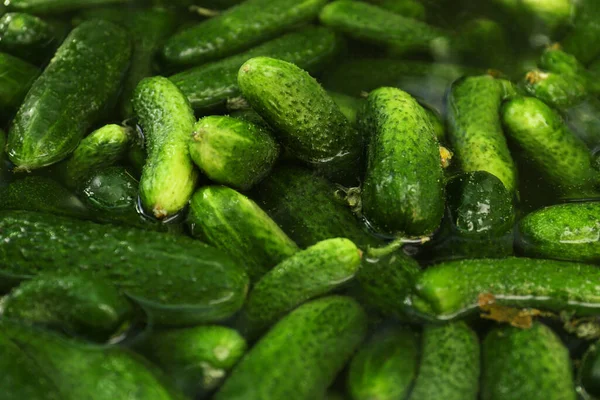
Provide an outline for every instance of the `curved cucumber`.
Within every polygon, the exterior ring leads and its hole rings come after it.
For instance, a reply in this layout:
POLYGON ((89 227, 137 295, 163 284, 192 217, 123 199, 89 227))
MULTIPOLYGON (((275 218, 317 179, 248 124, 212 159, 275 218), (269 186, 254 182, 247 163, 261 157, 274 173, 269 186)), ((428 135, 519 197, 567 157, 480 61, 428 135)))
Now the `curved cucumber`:
POLYGON ((527 73, 524 82, 523 86, 527 94, 536 97, 552 107, 559 109, 566 109, 579 103, 587 96, 587 91, 585 85, 578 79, 570 75, 550 72, 545 72, 538 70, 532 70, 527 73))
POLYGON ((20 59, 5 53, 0 53, 0 110, 1 108, 0 117, 12 116, 11 112, 19 106, 33 83, 38 76, 40 72, 38 68, 20 59))
POLYGON ((32 62, 42 61, 50 55, 49 53, 57 47, 61 39, 55 29, 51 24, 36 16, 24 13, 8 13, 0 17, 0 50, 32 62))
POLYGON ((125 4, 130 2, 130 0, 11 0, 8 4, 9 10, 13 10, 35 14, 39 14, 62 13, 83 8, 91 7, 114 4, 125 4))
POLYGON ((600 3, 594 0, 582 0, 575 3, 575 6, 573 26, 569 34, 563 39, 562 44, 565 51, 574 55, 579 61, 585 65, 590 63, 600 55, 600 26, 596 23, 600 17, 600 3))

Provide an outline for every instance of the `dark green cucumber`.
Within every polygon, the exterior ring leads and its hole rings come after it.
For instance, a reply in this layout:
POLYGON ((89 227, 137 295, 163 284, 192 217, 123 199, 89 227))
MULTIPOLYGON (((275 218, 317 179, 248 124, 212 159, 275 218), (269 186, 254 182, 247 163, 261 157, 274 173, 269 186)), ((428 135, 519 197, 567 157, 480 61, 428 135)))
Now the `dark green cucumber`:
POLYGON ((366 138, 370 135, 367 153, 367 169, 361 195, 363 213, 375 229, 391 234, 403 234, 416 236, 429 234, 439 226, 444 212, 444 177, 440 159, 439 144, 428 116, 418 102, 407 93, 395 88, 380 88, 370 93, 359 120, 360 129, 366 138))
POLYGON ((581 102, 587 95, 587 91, 585 85, 578 79, 570 75, 536 70, 532 70, 527 73, 522 85, 528 95, 536 97, 552 107, 559 109, 565 109, 581 102))
POLYGON ((574 19, 572 29, 561 42, 565 51, 574 55, 579 61, 585 65, 590 63, 600 55, 600 27, 597 22, 600 17, 600 3, 594 0, 582 0, 575 3, 574 19))
POLYGON ((12 116, 12 112, 19 106, 33 83, 38 76, 40 72, 38 68, 20 59, 5 53, 0 53, 0 111, 0 117, 12 116))
POLYGON ((483 344, 483 361, 482 400, 511 400, 524 399, 573 400, 577 398, 573 380, 572 367, 568 350, 557 335, 548 327, 536 321, 530 329, 523 329, 507 326, 499 327, 488 333, 483 344))
POLYGON ((32 86, 12 123, 9 133, 7 151, 10 159, 19 169, 28 171, 52 164, 63 159, 73 151, 90 127, 97 122, 105 107, 117 93, 129 63, 130 53, 130 43, 125 30, 109 22, 96 20, 84 23, 73 30, 58 49, 52 61, 32 86))
POLYGON ((367 0, 370 2, 386 10, 390 11, 408 18, 412 18, 418 20, 425 20, 427 11, 425 5, 417 0, 367 0))
POLYGON ((540 58, 539 67, 548 71, 565 75, 571 76, 579 80, 586 88, 591 93, 596 94, 600 94, 600 83, 598 80, 598 75, 592 71, 586 69, 584 65, 580 63, 575 56, 564 51, 558 46, 554 45, 546 49, 540 58))
POLYGON ((197 326, 199 327, 162 330, 155 330, 144 336, 134 344, 134 350, 141 353, 161 368, 182 392, 191 397, 209 392, 220 385, 228 373, 246 352, 247 344, 243 337, 233 329, 221 326, 197 326))
POLYGON ((199 64, 228 56, 275 37, 299 24, 307 22, 313 19, 326 2, 326 0, 249 0, 228 10, 217 16, 177 33, 167 40, 163 49, 162 54, 166 61, 172 64, 182 65, 199 64))
POLYGON ((133 106, 145 136, 145 142, 148 154, 143 170, 140 182, 140 196, 143 206, 156 217, 160 219, 174 215, 185 207, 194 190, 198 175, 189 154, 188 143, 194 128, 195 119, 189 103, 181 91, 167 78, 157 76, 143 79, 136 88, 133 99, 133 106))
POLYGON ((478 399, 480 370, 480 347, 477 335, 470 327, 462 321, 439 326, 427 326, 423 329, 421 355, 418 375, 408 400, 426 400, 434 398, 440 398, 450 400, 474 400, 478 399))
POLYGON ((45 60, 60 43, 63 38, 58 33, 56 28, 44 20, 33 15, 22 13, 8 13, 0 17, 0 50, 29 61, 35 63, 45 60))
POLYGON ((577 378, 578 382, 588 395, 600 397, 600 353, 598 349, 600 343, 596 342, 589 347, 584 356, 581 365, 579 369, 577 378))
POLYGON ((581 315, 598 314, 600 310, 600 300, 596 283, 600 276, 600 269, 591 265, 549 260, 543 260, 524 258, 506 258, 504 259, 474 259, 442 263, 425 270, 417 279, 410 301, 415 310, 441 320, 453 319, 477 310, 480 295, 493 295, 497 304, 525 308, 534 307, 556 312, 571 311, 581 315))
POLYGON ((192 198, 188 220, 193 236, 197 237, 209 244, 221 249, 245 266, 252 281, 256 281, 272 268, 298 251, 298 247, 262 209, 250 199, 230 188, 219 186, 205 186, 197 191, 192 198))
POLYGON ((195 124, 193 134, 189 146, 190 156, 197 166, 213 181, 240 190, 248 190, 263 179, 270 171, 279 154, 279 146, 272 136, 272 132, 260 126, 247 121, 227 116, 208 116, 201 119, 195 124))
POLYGON ((355 301, 347 297, 331 296, 309 302, 299 307, 281 320, 243 357, 214 398, 216 400, 227 400, 242 399, 246 400, 285 399, 293 400, 316 399, 323 395, 330 384, 365 336, 367 320, 364 311, 355 301), (257 380, 262 381, 260 385, 256 384, 257 380), (277 368, 272 367, 277 362, 277 368))
POLYGON ((88 7, 100 6, 114 4, 126 4, 131 2, 131 0, 11 0, 7 2, 9 11, 11 10, 35 14, 51 14, 62 13, 88 7))
POLYGON ((248 59, 259 56, 266 56, 290 62, 312 73, 318 70, 338 52, 340 42, 339 37, 332 31, 323 27, 308 26, 284 35, 241 53, 215 62, 202 65, 173 75, 169 78, 179 87, 186 96, 195 110, 204 114, 213 109, 223 105, 227 99, 240 95, 237 79, 239 69, 248 59))
POLYGON ((248 279, 242 267, 219 250, 184 237, 80 221, 55 216, 29 212, 0 212, 0 273, 3 277, 1 288, 6 289, 18 282, 40 273, 60 270, 75 271, 86 271, 96 276, 109 280, 139 304, 148 312, 151 322, 161 325, 177 326, 213 322, 229 317, 242 306, 248 286, 248 279))
POLYGON ((348 390, 353 400, 393 400, 406 398, 417 372, 419 339, 418 335, 410 329, 402 328, 390 328, 375 333, 358 351, 353 357, 350 363, 347 381, 348 390))
POLYGON ((25 322, 49 327, 59 330, 63 330, 72 335, 82 336, 93 340, 104 341, 117 331, 132 314, 132 307, 126 298, 109 282, 84 274, 71 275, 67 274, 40 274, 30 280, 23 282, 9 294, 1 299, 2 317, 17 319, 25 322))
POLYGON ((256 57, 248 61, 239 69, 238 82, 244 96, 250 104, 273 128, 279 139, 292 155, 307 164, 321 170, 329 176, 339 180, 349 180, 356 179, 356 172, 362 149, 362 139, 359 133, 350 123, 324 89, 307 72, 288 62, 265 57, 256 57))
POLYGON ((349 96, 342 93, 328 91, 329 96, 331 97, 336 104, 340 110, 346 117, 352 125, 356 125, 357 119, 358 114, 360 110, 364 103, 363 99, 356 97, 349 96))
POLYGON ((514 61, 514 50, 509 42, 506 31, 502 24, 492 19, 481 17, 477 17, 467 21, 461 25, 458 34, 464 44, 464 49, 461 55, 462 60, 470 65, 504 71, 512 69, 512 64, 514 61))

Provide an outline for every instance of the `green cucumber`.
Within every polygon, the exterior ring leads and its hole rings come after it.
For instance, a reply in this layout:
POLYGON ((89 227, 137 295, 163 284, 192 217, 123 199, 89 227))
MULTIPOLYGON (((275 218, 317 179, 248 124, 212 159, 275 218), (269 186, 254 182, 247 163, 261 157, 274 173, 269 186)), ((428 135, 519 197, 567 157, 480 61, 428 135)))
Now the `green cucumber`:
POLYGON ((600 272, 596 266, 559 261, 522 258, 506 258, 504 259, 473 259, 441 263, 426 270, 417 278, 414 291, 409 300, 416 311, 441 320, 453 319, 476 311, 480 295, 493 295, 497 304, 524 308, 534 307, 556 312, 571 311, 579 315, 598 314, 600 305, 596 282, 600 277, 600 272))
POLYGON ((218 61, 202 65, 179 73, 169 77, 181 90, 186 95, 195 111, 205 114, 212 109, 222 107, 227 99, 240 95, 237 79, 239 69, 248 59, 259 56, 266 56, 279 59, 293 63, 311 73, 317 71, 336 54, 340 46, 340 39, 332 30, 322 27, 307 26, 296 31, 289 33, 243 52, 218 61))
POLYGON ((600 85, 597 74, 585 68, 585 66, 579 62, 575 56, 564 51, 557 45, 549 47, 543 52, 539 62, 539 67, 548 71, 565 75, 571 76, 579 80, 586 88, 591 93, 596 94, 600 94, 600 85))
POLYGON ((575 7, 573 25, 571 30, 561 42, 565 51, 574 55, 582 64, 587 65, 600 55, 600 27, 597 23, 600 13, 600 3, 594 0, 581 0, 574 3, 575 7))
POLYGON ((375 333, 366 343, 362 345, 352 359, 350 363, 347 381, 348 390, 353 400, 393 400, 406 398, 417 372, 418 364, 418 350, 419 336, 409 329, 403 328, 390 328, 375 333))
POLYGON ((421 355, 418 374, 408 400, 426 400, 438 397, 449 400, 474 400, 478 399, 480 368, 480 347, 477 335, 470 327, 462 321, 439 326, 427 326, 423 329, 421 355))
POLYGON ((570 75, 549 72, 545 72, 538 70, 532 70, 527 73, 523 83, 523 87, 528 95, 536 97, 552 107, 559 109, 566 109, 579 103, 587 96, 587 91, 585 85, 578 79, 570 75))
POLYGON ((368 221, 377 229, 386 233, 417 236, 432 233, 440 224, 444 209, 444 177, 440 159, 439 146, 434 130, 424 109, 407 93, 395 88, 380 88, 370 93, 359 121, 360 128, 365 138, 370 135, 367 153, 367 169, 361 195, 363 212, 368 221))
POLYGON ((227 116, 208 116, 201 119, 195 124, 193 134, 189 146, 190 156, 197 166, 213 181, 240 190, 248 190, 263 179, 270 171, 279 154, 279 146, 273 138, 272 133, 260 126, 247 121, 227 116))
POLYGON ((464 49, 461 55, 463 60, 469 64, 483 68, 491 68, 497 70, 510 70, 514 61, 513 54, 514 50, 509 42, 505 28, 498 22, 492 19, 481 17, 477 17, 467 21, 460 26, 459 35, 464 44, 464 49))
POLYGON ((0 53, 0 111, 0 117, 11 117, 13 110, 17 109, 26 95, 31 86, 40 73, 38 68, 20 59, 5 53, 0 53))
POLYGON ((365 313, 355 301, 347 297, 331 296, 309 302, 297 308, 277 323, 243 358, 215 396, 214 400, 227 400, 242 399, 246 400, 283 399, 295 400, 316 399, 324 395, 327 388, 363 339, 366 332, 367 318, 365 313), (256 381, 260 380, 261 384, 257 386, 256 381), (275 362, 278 368, 272 368, 275 362))
POLYGON ((421 104, 428 117, 434 131, 436 137, 439 143, 445 142, 446 138, 446 131, 445 122, 440 112, 433 108, 423 104, 421 104))
POLYGON ((115 4, 126 4, 131 2, 131 0, 10 0, 8 3, 8 9, 12 11, 17 11, 35 14, 54 14, 72 11, 83 8, 115 4))
POLYGON ((35 63, 42 61, 49 57, 59 44, 62 37, 59 37, 58 32, 52 24, 36 16, 24 13, 8 13, 0 17, 0 50, 29 61, 35 63))
POLYGON ((584 356, 578 373, 578 381, 587 394, 597 397, 600 397, 600 353, 598 350, 599 345, 597 341, 589 347, 584 356))
POLYGON ((72 335, 82 336, 92 340, 105 341, 125 323, 132 314, 132 307, 128 301, 113 285, 101 279, 83 274, 70 275, 66 274, 41 274, 31 279, 22 283, 1 300, 0 305, 3 317, 17 319, 25 322, 49 327, 59 330, 63 330, 72 335))
POLYGON ((197 191, 192 198, 188 218, 188 222, 193 236, 199 238, 209 244, 221 249, 245 266, 248 274, 253 282, 257 280, 276 265, 290 257, 300 249, 265 212, 252 200, 230 188, 219 186, 205 186, 197 191))
POLYGON ((328 92, 329 96, 332 98, 340 110, 346 117, 352 125, 356 126, 358 114, 360 110, 364 103, 363 99, 346 95, 345 94, 329 91, 328 92))
POLYGON ((239 69, 238 82, 244 96, 250 104, 273 128, 279 139, 292 155, 307 164, 322 170, 325 174, 338 180, 354 180, 362 149, 362 140, 358 131, 352 127, 350 123, 319 83, 306 72, 293 64, 283 61, 265 57, 256 57, 248 61, 239 69))
POLYGON ((551 400, 575 400, 577 397, 574 386, 572 368, 568 350, 557 335, 548 327, 536 321, 530 329, 523 329, 507 326, 499 327, 488 333, 483 344, 482 400, 544 399, 551 400))
POLYGON ((52 61, 32 86, 12 123, 9 133, 7 151, 10 159, 19 169, 28 171, 46 166, 62 160, 73 151, 90 127, 97 122, 107 104, 117 93, 128 66, 130 55, 130 45, 126 30, 105 21, 96 20, 84 23, 73 30, 58 49, 52 61))
POLYGON ((505 88, 501 81, 485 75, 460 79, 452 84, 448 98, 448 135, 460 168, 465 172, 486 171, 498 177, 503 183, 509 192, 514 193, 517 188, 517 172, 503 133, 499 112, 502 100, 505 94, 505 88))
POLYGON ((178 88, 169 79, 162 77, 153 77, 142 80, 136 88, 133 99, 133 106, 145 136, 148 155, 143 170, 140 182, 140 196, 143 206, 157 218, 161 219, 175 214, 185 207, 194 190, 198 175, 188 151, 188 142, 194 128, 195 119, 188 101, 178 88))
POLYGON ((217 16, 181 31, 169 38, 163 47, 162 54, 165 60, 171 64, 180 65, 200 64, 234 54, 266 40, 274 38, 297 25, 313 20, 327 0, 247 0, 241 4, 228 10, 217 16))
POLYGON ((425 20, 427 11, 425 6, 417 0, 367 0, 370 2, 386 10, 390 11, 408 18, 412 18, 418 20, 425 20))
POLYGON ((509 0, 492 0, 496 3, 507 10, 513 17, 519 25, 528 30, 547 31, 552 34, 567 24, 570 21, 572 4, 570 0, 521 0, 517 1, 509 0))
POLYGON ((0 213, 0 273, 4 278, 0 288, 6 289, 21 281, 39 273, 66 270, 71 272, 86 271, 96 276, 109 280, 147 311, 151 322, 160 325, 177 326, 213 322, 229 317, 242 306, 248 286, 248 279, 242 267, 219 250, 184 237, 128 228, 104 225, 30 212, 5 211, 0 213))

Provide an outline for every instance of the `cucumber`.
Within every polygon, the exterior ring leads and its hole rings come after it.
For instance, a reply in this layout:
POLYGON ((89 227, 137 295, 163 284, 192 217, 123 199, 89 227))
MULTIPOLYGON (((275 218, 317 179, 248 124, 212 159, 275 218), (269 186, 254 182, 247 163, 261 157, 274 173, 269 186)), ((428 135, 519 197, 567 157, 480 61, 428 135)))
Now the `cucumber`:
POLYGON ((417 372, 419 339, 418 335, 410 329, 402 328, 389 328, 382 331, 376 332, 366 343, 361 346, 350 362, 347 380, 348 391, 353 400, 393 400, 406 398, 417 372))
POLYGON ((569 21, 571 16, 571 0, 522 0, 518 1, 508 0, 494 0, 494 2, 505 8, 513 17, 519 25, 528 30, 542 31, 550 34, 555 32, 566 25, 569 21))
POLYGON ((536 321, 530 329, 523 329, 507 326, 499 327, 488 333, 483 344, 482 400, 538 399, 557 400, 575 400, 577 397, 574 386, 572 368, 568 350, 557 335, 550 328, 536 321))
POLYGON ((142 354, 161 368, 182 392, 191 397, 209 392, 220 385, 228 373, 246 352, 247 346, 246 341, 235 330, 221 326, 197 326, 199 327, 162 330, 155 330, 144 336, 134 344, 134 350, 142 354))
POLYGON ((40 72, 38 68, 20 59, 5 53, 0 53, 0 117, 12 117, 12 112, 18 108, 28 91, 40 72))
POLYGON ((227 116, 208 116, 201 119, 195 124, 193 134, 189 146, 190 156, 197 166, 213 181, 242 191, 248 190, 263 179, 270 171, 279 154, 279 148, 270 131, 256 124, 227 116))
POLYGON ((84 23, 73 30, 58 49, 52 61, 32 86, 12 123, 9 132, 7 151, 9 157, 19 170, 29 171, 55 163, 63 159, 73 151, 90 127, 98 121, 106 105, 117 93, 129 63, 130 53, 130 44, 126 32, 118 26, 104 21, 97 20, 84 23))
POLYGON ((340 110, 346 117, 352 125, 356 126, 358 114, 360 110, 364 103, 363 99, 346 95, 345 94, 329 91, 328 90, 328 95, 332 98, 340 110))
POLYGON ((148 155, 143 170, 140 182, 140 196, 143 206, 159 219, 171 216, 185 207, 194 190, 198 175, 188 151, 188 142, 194 128, 195 119, 188 101, 178 88, 169 79, 162 77, 153 77, 142 80, 136 88, 133 99, 133 106, 145 136, 148 155))
POLYGON ((511 70, 514 59, 514 50, 509 42, 505 28, 495 20, 483 17, 477 17, 467 21, 461 25, 458 34, 465 45, 461 57, 468 64, 483 68, 492 68, 498 70, 511 70))
POLYGON ((59 330, 63 330, 69 334, 84 337, 92 340, 105 341, 121 327, 131 315, 133 310, 127 299, 109 282, 84 274, 69 275, 65 274, 42 274, 22 283, 1 300, 0 305, 3 317, 17 319, 25 322, 49 327, 59 330))
POLYGON ((428 117, 434 131, 436 137, 439 143, 445 142, 446 138, 446 131, 445 122, 440 112, 433 108, 423 104, 421 104, 428 117))
POLYGON ((527 73, 523 85, 526 93, 541 100, 552 107, 559 109, 566 109, 579 103, 587 96, 587 91, 585 85, 578 79, 570 75, 549 72, 545 72, 538 70, 532 70, 527 73))
POLYGON ((258 56, 266 56, 290 62, 312 73, 317 71, 338 52, 340 45, 340 39, 332 30, 322 27, 307 26, 255 47, 239 54, 228 57, 218 61, 202 65, 179 73, 169 77, 181 90, 185 94, 195 111, 205 114, 216 108, 222 108, 226 100, 240 95, 237 79, 239 68, 249 59, 258 56))
POLYGON ((353 299, 340 296, 331 296, 309 302, 297 308, 277 323, 243 358, 215 396, 214 400, 225 400, 242 399, 247 400, 262 399, 316 399, 324 395, 327 388, 365 336, 367 320, 364 311, 353 299), (272 368, 276 361, 278 368, 272 368), (263 383, 257 385, 257 378, 263 383))
POLYGON ((600 262, 600 240, 598 232, 600 228, 600 203, 571 203, 552 206, 537 211, 528 215, 519 222, 517 240, 517 246, 525 256, 564 260, 596 263, 600 262))
POLYGON ((426 113, 416 100, 407 93, 395 88, 380 88, 370 93, 359 120, 360 129, 365 137, 370 134, 367 156, 367 170, 361 194, 363 214, 376 229, 390 234, 425 235, 434 231, 440 224, 444 209, 444 178, 436 135, 426 113))
POLYGON ((300 249, 261 208, 252 200, 230 188, 219 186, 205 186, 197 191, 192 198, 188 220, 192 235, 226 252, 241 264, 246 266, 247 272, 253 282, 257 280, 276 265, 290 257, 300 249))
POLYGON ((417 278, 414 291, 409 300, 416 311, 440 320, 452 319, 477 311, 479 295, 493 295, 497 304, 522 308, 534 307, 556 312, 566 311, 582 315, 597 315, 600 304, 596 283, 600 273, 597 267, 590 265, 550 260, 541 260, 525 258, 506 258, 504 259, 475 259, 445 262, 429 268, 417 278))
POLYGON ((425 400, 438 397, 449 400, 474 400, 478 399, 480 368, 480 347, 477 335, 470 327, 462 321, 439 326, 427 326, 423 329, 421 355, 418 374, 408 400, 425 400))
POLYGON ((8 3, 8 9, 11 10, 35 14, 54 14, 72 11, 83 8, 115 4, 124 4, 131 3, 131 0, 11 0, 8 3))
POLYGON ((242 306, 248 286, 248 279, 242 267, 220 251, 211 247, 183 237, 133 229, 73 220, 61 217, 30 212, 5 211, 0 213, 0 273, 4 278, 0 287, 5 290, 20 281, 42 272, 63 271, 87 271, 95 276, 109 280, 136 302, 149 314, 150 322, 160 325, 177 326, 214 322, 229 317, 242 306))
POLYGON ((33 63, 37 63, 45 61, 58 46, 63 38, 58 33, 56 28, 50 23, 36 16, 24 13, 8 13, 0 17, 0 51, 8 53, 33 63))
POLYGON ((598 341, 589 347, 584 356, 578 372, 578 381, 587 394, 597 397, 600 397, 600 359, 598 349, 598 341))
POLYGON ((200 23, 177 33, 167 40, 162 50, 162 55, 167 62, 176 65, 188 65, 199 64, 225 57, 277 36, 294 27, 313 19, 324 5, 326 0, 248 0, 237 6, 229 9, 218 16, 200 23))
POLYGON ((238 83, 243 94, 249 103, 273 128, 279 139, 292 155, 305 163, 318 169, 336 180, 352 180, 355 176, 362 148, 362 138, 317 81, 304 71, 291 63, 266 57, 257 57, 247 61, 239 70, 238 83))
POLYGON ((573 77, 580 81, 590 93, 596 94, 600 94, 600 85, 597 74, 585 68, 585 66, 579 62, 575 56, 564 51, 558 46, 554 45, 547 48, 541 55, 539 63, 539 67, 548 71, 573 77))
POLYGON ((600 55, 600 26, 598 26, 597 21, 600 16, 600 4, 594 0, 582 0, 574 3, 574 17, 571 30, 561 42, 565 51, 574 55, 582 64, 587 65, 600 55))
POLYGON ((384 9, 403 16, 409 18, 420 20, 425 20, 427 11, 425 6, 417 0, 367 0, 370 2, 384 9))
POLYGON ((517 188, 517 172, 503 133, 499 112, 505 92, 504 86, 501 81, 485 75, 460 79, 452 84, 448 98, 448 135, 462 172, 486 171, 499 178, 503 183, 509 192, 514 193, 517 188))

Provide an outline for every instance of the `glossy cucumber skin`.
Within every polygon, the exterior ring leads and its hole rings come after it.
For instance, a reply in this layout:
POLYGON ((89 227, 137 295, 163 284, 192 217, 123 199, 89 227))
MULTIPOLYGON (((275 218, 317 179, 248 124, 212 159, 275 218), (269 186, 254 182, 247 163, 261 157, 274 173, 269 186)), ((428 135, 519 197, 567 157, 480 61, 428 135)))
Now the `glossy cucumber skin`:
POLYGON ((0 17, 0 36, 2 39, 0 42, 0 50, 34 63, 44 60, 49 54, 49 52, 55 49, 61 39, 51 24, 36 16, 24 13, 8 13, 0 17))
POLYGON ((575 10, 575 15, 571 32, 565 37, 561 43, 565 51, 574 55, 582 64, 587 65, 600 55, 600 26, 597 21, 600 16, 600 3, 593 0, 583 0, 576 3, 575 10))
POLYGON ((131 0, 11 0, 8 9, 11 11, 17 11, 35 14, 51 14, 67 12, 83 8, 114 4, 127 4, 131 0))
POLYGON ((253 283, 275 266, 297 252, 299 248, 263 210, 252 200, 232 189, 221 186, 205 186, 197 191, 192 198, 187 222, 191 229, 192 235, 224 251, 241 264, 246 266, 247 272, 253 283))
POLYGON ((482 400, 505 400, 522 399, 575 400, 577 397, 574 386, 571 363, 568 350, 557 335, 550 328, 536 321, 530 329, 521 329, 509 326, 499 327, 488 333, 483 344, 483 365, 482 400))
POLYGON ((242 267, 220 251, 211 247, 183 237, 108 225, 102 225, 60 217, 30 212, 6 211, 0 213, 1 241, 0 252, 3 280, 2 289, 9 288, 22 280, 43 272, 62 271, 85 271, 113 283, 149 313, 152 322, 158 325, 183 326, 217 321, 229 317, 242 306, 248 286, 248 279, 242 267))
POLYGON ((591 93, 596 94, 600 93, 600 81, 599 83, 597 73, 592 70, 588 70, 576 57, 571 54, 564 51, 559 47, 554 46, 547 49, 543 52, 538 63, 540 68, 553 72, 570 76, 575 78, 585 85, 586 89, 591 93))
POLYGON ((503 259, 473 259, 441 263, 429 268, 418 277, 410 301, 415 310, 441 320, 453 319, 477 310, 479 296, 485 294, 493 295, 497 304, 525 308, 533 307, 556 312, 565 311, 572 311, 578 315, 594 315, 599 313, 600 301, 595 283, 600 275, 596 266, 560 261, 510 257, 503 259))
POLYGON ((550 72, 545 72, 538 70, 533 70, 528 73, 523 86, 527 94, 543 101, 547 104, 558 109, 566 109, 579 103, 587 96, 587 91, 585 85, 574 76, 550 72))
POLYGON ((320 170, 336 180, 351 180, 356 171, 362 151, 362 138, 358 131, 354 128, 320 84, 305 71, 288 62, 265 57, 256 57, 246 62, 240 69, 238 76, 238 83, 244 96, 250 104, 272 127, 282 144, 293 155, 303 162, 320 170))
POLYGON ((129 63, 131 47, 126 30, 106 21, 94 20, 80 25, 71 32, 57 51, 52 62, 33 84, 10 127, 7 150, 8 156, 19 169, 28 171, 52 164, 63 159, 73 151, 88 130, 101 116, 106 106, 117 93, 129 63))
POLYGON ((289 33, 243 52, 214 62, 201 65, 169 77, 187 97, 195 111, 205 114, 213 109, 223 105, 228 98, 239 96, 240 92, 237 80, 238 70, 248 59, 259 56, 267 56, 290 62, 312 73, 318 70, 338 52, 340 45, 340 37, 331 30, 323 27, 308 26, 289 33))
POLYGON ((463 322, 455 322, 439 326, 426 326, 423 330, 421 341, 421 356, 418 375, 408 400, 426 400, 439 396, 444 399, 453 400, 474 400, 478 399, 480 370, 480 349, 479 340, 475 332, 463 322))
POLYGON ((360 306, 353 300, 347 297, 331 296, 309 302, 297 308, 277 323, 243 358, 215 396, 215 400, 230 400, 237 399, 252 400, 287 399, 291 400, 316 399, 324 395, 327 388, 363 339, 366 332, 366 315, 360 306), (263 384, 256 386, 256 379, 264 379, 263 384), (271 368, 276 360, 279 368, 271 368), (297 379, 288 379, 291 375, 297 379))
POLYGON ((413 381, 417 374, 418 362, 419 335, 410 329, 402 328, 389 328, 389 329, 375 333, 366 343, 362 345, 352 359, 350 363, 347 381, 348 390, 353 400, 368 400, 372 399, 385 400, 393 400, 405 398, 413 381))
POLYGON ((518 226, 517 245, 524 255, 531 257, 548 258, 571 261, 596 263, 600 262, 600 241, 598 233, 600 229, 600 203, 568 203, 548 207, 528 215, 520 221, 518 226))
POLYGON ((147 152, 148 156, 142 172, 140 183, 140 196, 143 206, 156 217, 161 219, 175 214, 185 207, 193 193, 198 177, 198 173, 189 155, 188 144, 194 128, 195 119, 188 101, 178 88, 169 79, 162 77, 152 77, 141 80, 134 93, 133 106, 145 136, 147 152))
POLYGON ((0 53, 0 109, 2 109, 1 116, 6 118, 7 111, 11 111, 19 106, 33 83, 38 76, 40 72, 38 68, 20 59, 5 53, 0 53))
POLYGON ((231 8, 216 17, 209 19, 173 35, 165 44, 162 51, 163 58, 171 64, 182 65, 199 64, 217 59, 237 53, 261 42, 272 38, 290 29, 294 26, 309 21, 314 18, 325 4, 327 0, 249 0, 239 5, 231 8))
POLYGON ((486 171, 498 177, 503 183, 509 192, 515 192, 517 185, 517 171, 509 151, 502 129, 499 112, 505 91, 500 81, 486 75, 482 76, 464 78, 453 83, 448 98, 448 136, 455 152, 455 158, 463 172, 486 171))
POLYGON ((439 152, 439 145, 428 116, 421 106, 407 93, 395 88, 380 88, 370 93, 359 122, 363 135, 368 138, 367 169, 361 196, 364 215, 377 230, 392 234, 423 235, 431 233, 439 226, 444 210, 444 179, 439 152))

